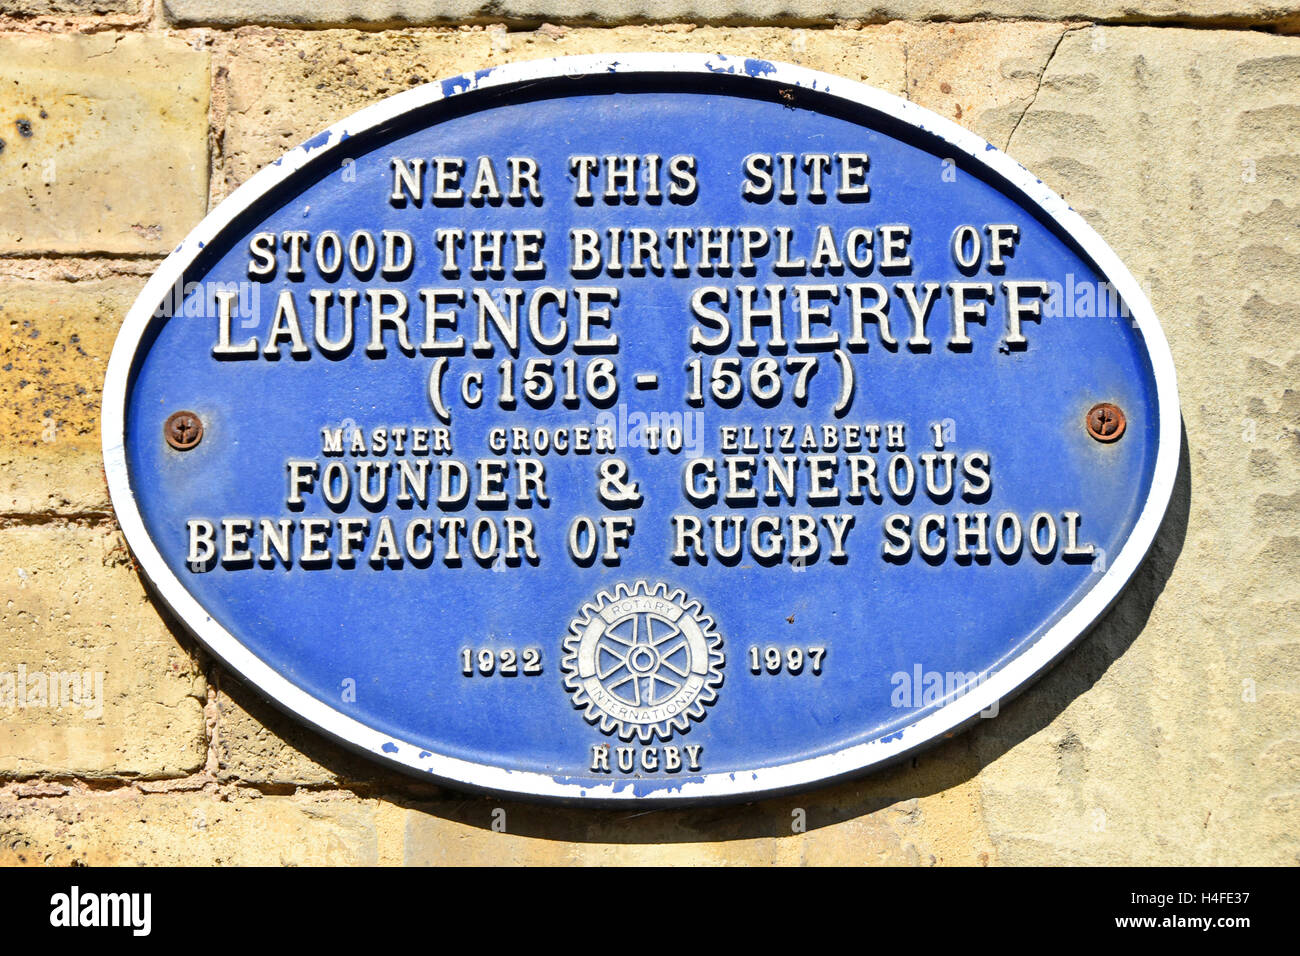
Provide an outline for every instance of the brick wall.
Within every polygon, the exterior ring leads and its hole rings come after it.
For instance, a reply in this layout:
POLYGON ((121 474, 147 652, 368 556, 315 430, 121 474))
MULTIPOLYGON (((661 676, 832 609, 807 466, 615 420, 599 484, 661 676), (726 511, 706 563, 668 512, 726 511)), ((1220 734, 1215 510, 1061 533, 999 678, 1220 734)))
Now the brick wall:
POLYGON ((0 0, 0 673, 101 675, 102 711, 34 704, 0 709, 0 863, 414 862, 1293 863, 1300 859, 1300 538, 1290 524, 1300 510, 1300 354, 1291 337, 1300 324, 1300 6, 1232 0, 885 0, 872 4, 838 0, 671 0, 639 8, 606 0, 383 0, 0 0), (936 110, 1006 149, 1080 209, 1147 288, 1176 355, 1186 432, 1182 475, 1154 552, 1114 610, 1075 651, 999 716, 895 769, 810 794, 730 809, 606 813, 529 807, 442 790, 372 767, 288 720, 221 671, 147 595, 113 519, 99 458, 99 396, 106 359, 123 315, 157 263, 219 199, 287 148, 374 100, 459 71, 544 56, 630 50, 725 52, 788 61, 863 81, 936 110), (801 808, 808 832, 792 832, 801 808))

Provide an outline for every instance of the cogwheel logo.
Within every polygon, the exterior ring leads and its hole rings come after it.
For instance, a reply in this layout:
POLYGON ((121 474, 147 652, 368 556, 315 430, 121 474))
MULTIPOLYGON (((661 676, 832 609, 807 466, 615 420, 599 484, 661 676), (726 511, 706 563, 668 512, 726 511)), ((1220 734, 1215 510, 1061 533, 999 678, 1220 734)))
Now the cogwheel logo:
POLYGON ((714 702, 723 679, 722 639, 698 601, 689 599, 683 590, 639 580, 633 584, 619 583, 612 594, 603 590, 571 621, 560 666, 576 707, 584 709, 587 720, 627 741, 634 736, 644 743, 687 730, 691 719, 703 719, 706 706, 714 702))

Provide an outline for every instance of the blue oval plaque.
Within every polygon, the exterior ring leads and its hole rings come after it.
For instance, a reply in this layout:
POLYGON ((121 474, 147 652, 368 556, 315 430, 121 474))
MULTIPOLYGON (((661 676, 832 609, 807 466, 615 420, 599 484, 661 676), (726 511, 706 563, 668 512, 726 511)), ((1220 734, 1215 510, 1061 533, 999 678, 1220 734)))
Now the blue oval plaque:
POLYGON ((262 171, 210 214, 157 271, 128 317, 108 370, 103 447, 114 505, 131 547, 160 598, 235 673, 326 734, 389 763, 451 783, 503 793, 596 801, 721 799, 790 790, 890 761, 986 714, 1059 657, 1111 603, 1141 561, 1163 516, 1177 468, 1179 421, 1170 352, 1145 297, 1112 252, 1058 197, 995 148, 923 109, 857 84, 786 65, 722 57, 643 55, 552 60, 478 72, 390 98, 324 132, 262 171))

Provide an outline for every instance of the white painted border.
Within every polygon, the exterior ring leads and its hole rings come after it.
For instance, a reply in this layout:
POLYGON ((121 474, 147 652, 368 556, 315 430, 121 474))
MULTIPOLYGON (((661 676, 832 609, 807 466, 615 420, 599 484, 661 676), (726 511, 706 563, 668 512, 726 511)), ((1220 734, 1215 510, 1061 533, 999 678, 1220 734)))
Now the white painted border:
POLYGON ((506 66, 416 88, 380 102, 340 122, 255 175, 203 219, 153 275, 125 319, 107 367, 101 428, 106 475, 116 515, 143 573, 169 608, 223 664, 279 705, 339 741, 387 763, 450 783, 510 795, 613 804, 733 799, 782 792, 848 775, 900 757, 953 731, 995 703, 1014 694, 1054 662, 1105 612, 1143 560, 1163 519, 1174 486, 1180 447, 1181 425, 1172 355, 1154 312, 1134 278, 1096 232, 1060 198, 1014 160, 975 135, 924 108, 859 83, 791 65, 771 63, 752 83, 814 89, 925 130, 989 169, 1068 232, 1117 289, 1135 319, 1154 369, 1159 428, 1158 447, 1151 491, 1132 532, 1099 581, 1049 631, 978 687, 883 741, 868 742, 815 758, 743 772, 715 773, 681 781, 679 787, 637 797, 631 780, 617 779, 595 785, 536 772, 516 771, 437 754, 421 759, 422 748, 393 739, 306 693, 262 661, 207 613, 165 563, 146 530, 130 486, 124 446, 125 408, 131 363, 158 307, 200 252, 238 216, 326 149, 433 102, 542 79, 616 73, 745 75, 748 59, 716 55, 642 53, 547 59, 506 66))

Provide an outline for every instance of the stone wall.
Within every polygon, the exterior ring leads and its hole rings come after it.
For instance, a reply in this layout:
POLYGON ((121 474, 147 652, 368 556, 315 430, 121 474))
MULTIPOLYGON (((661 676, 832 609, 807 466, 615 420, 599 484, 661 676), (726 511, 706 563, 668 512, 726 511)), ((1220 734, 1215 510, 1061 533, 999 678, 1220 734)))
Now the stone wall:
POLYGON ((996 864, 1295 863, 1300 857, 1300 538, 1300 349, 1288 338, 1300 322, 1300 2, 1245 0, 673 0, 638 5, 589 0, 0 0, 0 671, 99 673, 103 712, 44 706, 0 709, 0 863, 548 863, 643 862, 996 864), (387 95, 460 71, 543 56, 630 50, 725 52, 788 61, 860 80, 934 109, 1006 149, 1080 209, 1145 285, 1171 342, 1180 378, 1185 440, 1179 486, 1152 555, 1116 607, 1080 646, 998 716, 895 769, 810 794, 740 807, 644 813, 560 810, 465 796, 374 768, 284 717, 224 673, 147 595, 112 515, 99 456, 99 396, 106 359, 124 313, 164 254, 241 181, 313 132, 387 95))

